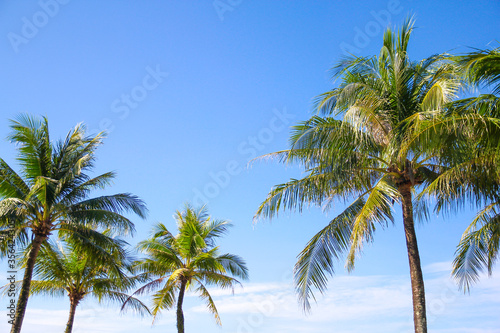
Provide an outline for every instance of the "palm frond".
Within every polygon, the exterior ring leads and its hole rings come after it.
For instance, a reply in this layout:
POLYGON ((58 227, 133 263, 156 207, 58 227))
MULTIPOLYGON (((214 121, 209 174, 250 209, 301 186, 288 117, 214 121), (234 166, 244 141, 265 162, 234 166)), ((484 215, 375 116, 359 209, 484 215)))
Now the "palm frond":
POLYGON ((222 324, 221 320, 214 302, 211 296, 206 288, 203 284, 199 283, 198 287, 196 291, 200 296, 202 299, 206 300, 208 310, 214 315, 217 324, 221 326, 222 324))
POLYGON ((299 300, 305 311, 309 311, 311 307, 310 302, 311 298, 316 300, 312 291, 315 287, 322 293, 326 290, 327 282, 327 274, 333 275, 334 271, 334 259, 339 259, 341 254, 349 249, 351 241, 350 238, 352 231, 354 221, 365 204, 362 197, 356 200, 324 228, 313 237, 299 255, 294 270, 296 290, 298 294, 299 300))
POLYGON ((498 257, 500 241, 500 215, 497 210, 500 203, 496 202, 487 206, 479 212, 474 220, 464 233, 455 253, 455 258, 453 262, 453 269, 452 274, 458 282, 459 286, 465 291, 469 291, 472 284, 477 282, 480 274, 486 268, 491 276, 493 266, 498 257))

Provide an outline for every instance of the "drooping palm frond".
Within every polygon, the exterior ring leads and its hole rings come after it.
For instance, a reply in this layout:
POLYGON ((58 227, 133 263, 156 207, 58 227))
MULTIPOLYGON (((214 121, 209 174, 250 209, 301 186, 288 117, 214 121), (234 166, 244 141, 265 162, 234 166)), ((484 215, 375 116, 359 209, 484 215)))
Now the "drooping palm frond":
POLYGON ((175 304, 176 300, 176 292, 179 288, 177 281, 175 281, 168 279, 164 287, 159 290, 153 295, 152 300, 151 313, 153 316, 153 325, 156 317, 160 314, 161 310, 172 308, 175 304))
POLYGON ((453 262, 453 269, 452 274, 458 282, 460 287, 465 291, 469 291, 472 284, 477 282, 481 273, 486 269, 491 276, 493 266, 498 257, 500 242, 500 214, 498 210, 500 206, 500 202, 497 201, 488 205, 478 213, 474 220, 464 233, 456 251, 456 256, 453 262))
POLYGON ((216 308, 215 303, 212 298, 210 294, 206 288, 202 283, 198 283, 198 288, 194 291, 201 296, 199 297, 203 299, 206 301, 207 307, 212 314, 213 314, 217 324, 220 326, 222 325, 221 319, 216 308))
POLYGON ((365 195, 361 195, 360 198, 365 198, 364 203, 355 218, 353 222, 351 234, 351 247, 348 254, 346 268, 351 271, 354 267, 355 259, 356 255, 360 250, 365 241, 371 241, 377 224, 381 225, 382 227, 387 226, 389 222, 393 222, 392 210, 392 206, 395 201, 399 201, 400 195, 398 191, 388 179, 389 177, 385 176, 371 189, 365 195))
POLYGON ((107 300, 111 301, 117 304, 122 304, 127 301, 127 306, 123 310, 131 309, 135 313, 137 313, 143 316, 147 314, 151 314, 150 308, 140 300, 134 297, 131 297, 127 294, 122 292, 114 291, 110 291, 102 295, 99 295, 97 298, 99 302, 103 302, 107 300))
POLYGON ((342 254, 350 248, 351 244, 351 235, 353 226, 353 222, 365 203, 363 198, 358 198, 338 216, 329 222, 330 223, 313 237, 299 255, 295 268, 295 283, 300 302, 306 311, 310 311, 310 299, 316 300, 313 293, 313 287, 322 293, 326 290, 327 282, 327 274, 333 275, 335 268, 333 259, 339 260, 342 254))

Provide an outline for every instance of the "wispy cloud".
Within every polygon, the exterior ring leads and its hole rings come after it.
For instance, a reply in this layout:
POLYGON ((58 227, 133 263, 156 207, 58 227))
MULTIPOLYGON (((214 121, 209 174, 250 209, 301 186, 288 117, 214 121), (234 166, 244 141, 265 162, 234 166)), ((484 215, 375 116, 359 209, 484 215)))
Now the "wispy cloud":
POLYGON ((440 262, 434 263, 427 265, 422 268, 424 274, 429 273, 442 273, 451 272, 452 268, 452 262, 448 261, 444 262, 440 262))
MULTIPOLYGON (((217 294, 216 303, 222 318, 234 317, 238 319, 234 323, 236 331, 268 332, 319 332, 328 331, 326 327, 336 326, 336 332, 357 332, 361 331, 380 332, 409 332, 413 330, 410 280, 408 276, 382 276, 342 276, 333 278, 326 294, 318 297, 318 302, 314 304, 310 315, 305 315, 297 304, 297 299, 292 286, 287 283, 272 283, 254 284, 244 292, 239 292, 232 296, 222 293, 217 294), (286 326, 282 323, 286 319, 286 326)), ((500 303, 500 280, 484 276, 470 295, 462 294, 450 276, 451 262, 440 262, 424 267, 425 273, 430 277, 426 279, 426 291, 429 326, 433 331, 447 333, 448 328, 455 332, 472 333, 500 333, 494 327, 498 327, 497 313, 500 303), (475 322, 481 317, 481 326, 475 322)), ((196 314, 208 311, 202 304, 188 309, 196 314)))

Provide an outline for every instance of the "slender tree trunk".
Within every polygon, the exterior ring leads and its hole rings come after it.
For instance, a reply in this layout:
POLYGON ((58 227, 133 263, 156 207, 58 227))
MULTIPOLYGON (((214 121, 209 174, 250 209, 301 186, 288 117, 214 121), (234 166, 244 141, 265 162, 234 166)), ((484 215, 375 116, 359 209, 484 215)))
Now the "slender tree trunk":
POLYGON ((33 271, 38 254, 42 244, 47 238, 47 236, 40 235, 36 235, 32 243, 32 247, 28 255, 28 259, 26 265, 24 276, 20 292, 16 308, 16 312, 13 324, 12 323, 11 333, 20 333, 28 301, 33 271))
POLYGON ((182 307, 186 284, 185 280, 181 281, 181 285, 178 298, 177 307, 177 325, 178 333, 184 333, 184 319, 182 307))
POLYGON ((413 307, 414 323, 415 333, 427 333, 427 325, 424 284, 420 261, 416 235, 414 226, 413 211, 411 188, 410 185, 404 185, 399 188, 399 191, 402 196, 403 220, 409 261, 411 281, 412 291, 413 307))
POLYGON ((76 309, 79 303, 79 301, 77 300, 73 300, 73 298, 70 302, 70 312, 68 321, 66 326, 65 333, 71 333, 72 331, 76 309))

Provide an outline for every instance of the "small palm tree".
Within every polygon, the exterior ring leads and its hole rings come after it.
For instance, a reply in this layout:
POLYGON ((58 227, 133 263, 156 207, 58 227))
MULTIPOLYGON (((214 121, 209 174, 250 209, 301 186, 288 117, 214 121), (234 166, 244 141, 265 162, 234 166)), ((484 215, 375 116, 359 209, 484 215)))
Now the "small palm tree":
MULTIPOLYGON (((102 134, 92 137, 85 136, 85 126, 78 125, 68 133, 65 139, 53 143, 50 138, 47 118, 40 119, 25 115, 11 122, 12 134, 8 137, 16 144, 21 172, 17 173, 4 160, 0 158, 0 251, 4 256, 8 250, 8 243, 14 241, 20 250, 28 248, 25 270, 11 333, 20 333, 29 296, 33 270, 40 250, 51 234, 57 232, 58 236, 72 241, 77 252, 95 249, 89 244, 95 244, 105 247, 109 239, 96 230, 111 229, 123 235, 134 231, 134 224, 121 214, 130 210, 144 219, 146 212, 145 204, 136 196, 126 193, 89 198, 90 192, 95 189, 103 189, 110 184, 116 174, 109 172, 92 178, 87 173, 93 168, 96 148, 102 143, 102 134)), ((103 253, 95 252, 94 257, 104 260, 103 253)))
POLYGON ((77 307, 82 301, 90 296, 101 302, 108 300, 122 303, 128 299, 134 310, 143 313, 149 312, 146 306, 135 298, 129 298, 126 292, 138 282, 143 282, 140 277, 126 276, 129 270, 130 256, 122 249, 126 242, 114 239, 109 242, 114 246, 106 249, 99 248, 95 251, 107 251, 106 261, 94 261, 91 254, 76 252, 74 247, 69 244, 65 246, 48 242, 44 243, 40 250, 34 272, 35 279, 32 280, 31 291, 32 296, 38 294, 52 296, 63 296, 66 292, 70 302, 70 311, 65 333, 71 333, 77 307))
POLYGON ((334 199, 355 199, 347 208, 312 238, 299 256, 295 269, 296 288, 301 302, 306 310, 310 309, 309 298, 314 298, 313 287, 324 293, 327 285, 327 274, 334 273, 334 259, 347 252, 347 269, 352 270, 357 255, 365 242, 372 241, 376 226, 385 227, 394 222, 392 207, 395 203, 401 204, 411 279, 415 333, 427 333, 424 284, 414 223, 415 212, 425 212, 425 203, 422 199, 418 206, 414 206, 415 191, 423 188, 443 170, 444 166, 436 164, 437 155, 425 154, 422 147, 433 143, 431 137, 417 142, 411 140, 425 121, 444 111, 445 104, 453 100, 459 84, 454 72, 445 55, 436 55, 418 62, 411 61, 407 51, 413 24, 409 18, 397 35, 389 29, 385 32, 379 57, 352 57, 342 60, 334 69, 334 76, 340 79, 339 87, 317 97, 317 108, 323 116, 315 116, 295 127, 290 139, 291 149, 267 155, 286 163, 297 162, 306 168, 307 174, 303 179, 293 179, 286 183, 274 187, 256 212, 256 217, 273 217, 282 209, 297 209, 301 211, 304 204, 313 204, 328 208, 334 199))
POLYGON ((137 248, 148 256, 134 265, 137 271, 143 272, 144 276, 155 278, 133 294, 142 294, 154 290, 152 312, 154 319, 161 310, 171 308, 176 304, 177 322, 177 329, 179 333, 184 333, 184 317, 182 308, 185 291, 192 290, 207 302, 208 309, 214 315, 216 322, 220 325, 221 321, 213 299, 207 290, 207 286, 217 286, 223 288, 234 288, 235 284, 241 283, 233 277, 248 279, 248 272, 245 262, 238 256, 230 254, 219 254, 219 248, 215 244, 216 239, 225 234, 230 224, 226 221, 212 220, 204 207, 196 210, 187 205, 184 211, 177 211, 174 217, 177 223, 179 233, 175 236, 161 223, 154 227, 152 238, 139 243, 137 248))

